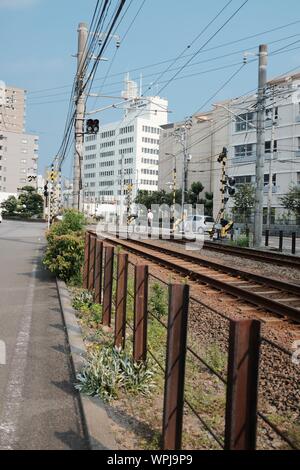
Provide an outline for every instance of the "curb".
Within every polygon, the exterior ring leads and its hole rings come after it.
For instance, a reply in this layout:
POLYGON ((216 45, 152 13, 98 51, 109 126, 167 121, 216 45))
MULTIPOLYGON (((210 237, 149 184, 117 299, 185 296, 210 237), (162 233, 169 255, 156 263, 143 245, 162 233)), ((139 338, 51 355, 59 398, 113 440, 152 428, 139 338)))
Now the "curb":
MULTIPOLYGON (((78 392, 90 448, 92 450, 119 450, 110 427, 110 421, 103 402, 98 397, 90 397, 78 392)), ((70 349, 71 361, 76 376, 80 371, 84 363, 84 359, 86 355, 86 349, 82 337, 82 331, 76 319, 75 311, 72 306, 70 297, 66 285, 63 281, 56 279, 59 300, 70 349)))

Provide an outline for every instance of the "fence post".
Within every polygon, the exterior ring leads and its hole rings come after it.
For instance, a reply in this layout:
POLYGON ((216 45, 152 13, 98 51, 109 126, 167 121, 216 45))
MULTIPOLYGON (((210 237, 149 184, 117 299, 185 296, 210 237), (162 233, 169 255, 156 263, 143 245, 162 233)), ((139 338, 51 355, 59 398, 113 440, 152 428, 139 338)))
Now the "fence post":
POLYGON ((99 240, 96 241, 95 260, 95 302, 101 304, 101 298, 102 280, 102 276, 103 254, 103 242, 99 240))
POLYGON ((279 252, 282 252, 283 250, 283 231, 280 231, 279 234, 279 252))
POLYGON ((255 450, 256 446, 257 411, 258 389, 259 353, 260 345, 260 322, 256 320, 230 320, 229 347, 227 383, 226 411, 225 428, 225 450, 255 450))
POLYGON ((104 269, 103 297, 103 312, 102 321, 103 325, 110 326, 111 322, 112 297, 113 273, 114 250, 113 246, 105 246, 104 269))
POLYGON ((181 449, 183 412, 184 406, 184 387, 185 369, 186 349, 189 299, 189 286, 181 284, 174 284, 169 286, 169 310, 168 321, 167 344, 164 399, 163 422, 163 450, 174 450, 181 449))
POLYGON ((90 234, 91 233, 87 232, 85 234, 85 240, 84 259, 83 278, 83 288, 87 289, 88 287, 88 282, 89 264, 89 260, 90 240, 90 234))
POLYGON ((135 362, 146 361, 147 353, 147 329, 148 307, 148 265, 137 265, 135 268, 134 302, 134 324, 133 347, 133 357, 135 362))
POLYGON ((88 283, 88 289, 93 291, 94 287, 94 280, 95 260, 95 250, 97 237, 93 235, 90 236, 89 255, 89 264, 88 283))
POLYGON ((265 246, 268 247, 269 245, 269 232, 268 228, 265 232, 265 246))
POLYGON ((116 347, 120 347, 123 349, 125 345, 126 321, 127 286, 128 268, 128 254, 119 253, 117 259, 117 273, 116 296, 116 301, 115 324, 115 341, 114 343, 116 347))
POLYGON ((296 232, 293 232, 292 235, 292 254, 296 254, 296 232))

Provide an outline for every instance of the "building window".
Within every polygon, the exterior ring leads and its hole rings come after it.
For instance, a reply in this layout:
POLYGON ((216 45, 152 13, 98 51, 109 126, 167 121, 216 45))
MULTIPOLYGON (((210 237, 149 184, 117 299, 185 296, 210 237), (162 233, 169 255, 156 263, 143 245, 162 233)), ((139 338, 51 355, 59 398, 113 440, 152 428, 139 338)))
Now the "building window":
POLYGON ((133 125, 131 126, 127 126, 120 129, 119 134, 125 134, 130 133, 134 131, 134 127, 133 125))
POLYGON ((234 178, 236 182, 236 186, 247 184, 251 184, 252 182, 252 178, 254 178, 254 176, 250 175, 245 175, 241 176, 234 176, 234 178))
POLYGON ((238 132, 246 131, 254 128, 254 123, 255 113, 244 113, 246 114, 242 114, 237 117, 235 125, 235 131, 238 132))
MULTIPOLYGON (((263 210, 263 223, 264 225, 267 224, 268 208, 264 207, 263 210)), ((275 222, 276 208, 271 207, 271 224, 275 224, 275 222)))
POLYGON ((235 146, 235 158, 240 158, 251 157, 255 155, 255 144, 244 144, 246 145, 241 145, 235 146))
POLYGON ((89 145, 91 146, 86 146, 85 149, 85 151, 89 151, 96 150, 96 145, 89 145))
POLYGON ((278 106, 274 107, 274 115, 273 115, 273 110, 272 106, 271 108, 266 109, 265 114, 266 116, 266 120, 272 120, 272 116, 275 116, 274 117, 274 120, 278 120, 278 107, 276 107, 278 106))
MULTIPOLYGON (((264 186, 268 186, 269 184, 269 174, 265 174, 264 177, 264 186)), ((272 185, 275 186, 276 186, 276 174, 273 174, 272 177, 272 185)))
MULTIPOLYGON (((270 154, 271 152, 271 141, 266 141, 265 144, 265 153, 270 154)), ((273 152, 277 152, 277 140, 274 140, 273 145, 273 152)))

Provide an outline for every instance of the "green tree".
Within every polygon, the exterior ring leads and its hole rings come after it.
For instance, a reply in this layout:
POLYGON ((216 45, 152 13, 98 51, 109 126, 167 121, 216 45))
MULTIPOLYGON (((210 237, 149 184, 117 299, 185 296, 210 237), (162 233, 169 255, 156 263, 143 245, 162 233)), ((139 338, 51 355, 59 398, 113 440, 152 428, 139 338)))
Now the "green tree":
POLYGON ((234 196, 234 201, 233 214, 238 216, 239 220, 244 223, 248 223, 251 215, 255 200, 255 187, 251 184, 243 184, 237 187, 236 192, 234 196))
POLYGON ((213 193, 211 192, 205 192, 205 197, 199 199, 199 204, 203 204, 204 205, 204 209, 205 215, 213 216, 213 193))
MULTIPOLYGON (((160 205, 164 204, 173 205, 173 192, 166 192, 165 190, 155 191, 151 193, 145 190, 139 190, 136 198, 134 203, 143 205, 150 209, 152 204, 156 204, 160 205)), ((175 195, 175 199, 176 203, 181 203, 181 190, 176 190, 175 195)))
POLYGON ((196 206, 197 202, 199 205, 200 201, 200 193, 203 191, 204 187, 201 182, 193 182, 191 185, 191 187, 187 194, 187 203, 196 206))
POLYGON ((1 207, 4 211, 4 214, 10 215, 14 215, 15 214, 17 210, 18 202, 15 196, 9 196, 3 203, 2 201, 1 207))
POLYGON ((295 185, 290 187, 288 193, 281 197, 280 200, 284 208, 291 212, 295 215, 297 219, 300 217, 300 187, 299 185, 297 186, 295 185))
POLYGON ((21 189, 21 192, 18 199, 18 211, 22 214, 26 216, 31 217, 34 215, 41 215, 43 212, 43 200, 42 196, 38 194, 36 189, 31 186, 26 186, 21 189))

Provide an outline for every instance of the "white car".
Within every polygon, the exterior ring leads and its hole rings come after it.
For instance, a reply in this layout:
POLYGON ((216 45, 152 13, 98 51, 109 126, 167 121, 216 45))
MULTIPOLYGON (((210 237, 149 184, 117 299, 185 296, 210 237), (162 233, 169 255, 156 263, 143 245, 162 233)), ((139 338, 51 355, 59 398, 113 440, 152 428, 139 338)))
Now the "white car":
POLYGON ((215 222, 213 217, 209 216, 201 215, 190 215, 192 216, 188 216, 184 223, 184 232, 195 233, 199 233, 199 234, 203 233, 208 232, 213 228, 215 222))

